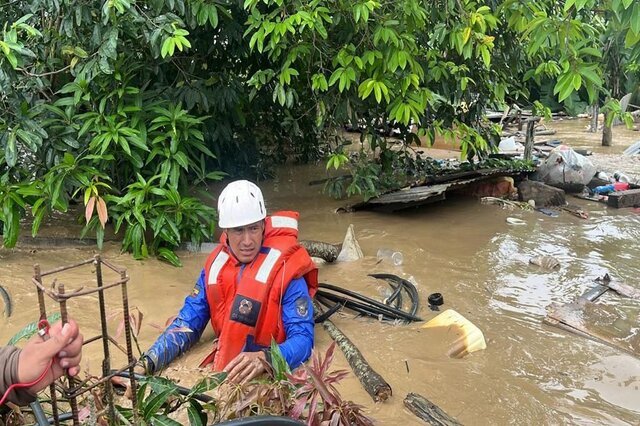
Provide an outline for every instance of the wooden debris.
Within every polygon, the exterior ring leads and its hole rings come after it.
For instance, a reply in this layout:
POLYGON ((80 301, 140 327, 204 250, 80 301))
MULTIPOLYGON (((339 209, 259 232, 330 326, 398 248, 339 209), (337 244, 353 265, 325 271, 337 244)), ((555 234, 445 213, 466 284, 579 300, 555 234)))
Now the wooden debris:
MULTIPOLYGON (((353 210, 375 209, 387 211, 394 211, 426 204, 445 199, 445 192, 452 184, 440 184, 438 185, 424 186, 409 188, 386 194, 352 206, 353 210)), ((476 179, 472 179, 464 182, 470 182, 476 179)))
MULTIPOLYGON (((338 328, 333 322, 327 319, 322 322, 324 328, 340 348, 345 356, 354 373, 364 388, 374 400, 376 402, 386 401, 392 394, 391 386, 372 368, 358 349, 338 328)), ((314 301, 314 309, 320 314, 324 311, 320 305, 314 301)))
POLYGON ((583 209, 579 206, 568 204, 567 205, 561 206, 559 208, 563 210, 574 216, 578 217, 582 219, 589 219, 589 215, 588 212, 583 209))
POLYGON ((535 134, 534 131, 536 123, 540 121, 540 117, 532 117, 527 119, 527 123, 525 145, 524 152, 523 156, 524 160, 528 161, 532 159, 532 150, 534 143, 535 134))
POLYGON ((640 205, 640 189, 631 189, 624 191, 618 191, 609 193, 607 202, 608 206, 618 208, 631 207, 640 205))
POLYGON ((481 204, 489 204, 501 206, 504 209, 512 210, 517 209, 527 210, 529 211, 535 209, 532 205, 526 202, 520 201, 514 201, 506 199, 495 197, 481 197, 481 204))
POLYGON ((628 297, 640 300, 640 290, 632 287, 623 283, 612 281, 606 285, 611 289, 615 291, 619 294, 628 297))
POLYGON ((607 272, 603 277, 597 278, 596 281, 601 285, 613 290, 619 294, 628 297, 640 300, 640 290, 623 283, 616 281, 612 280, 607 272))
POLYGON ((607 332, 607 330, 597 327, 590 327, 584 319, 586 310, 601 309, 605 308, 583 299, 576 302, 567 304, 561 306, 554 304, 551 311, 545 320, 548 323, 589 338, 619 349, 636 357, 640 357, 640 334, 636 334, 622 338, 607 332))
POLYGON ((462 425, 456 419, 450 416, 437 406, 419 394, 413 393, 409 393, 403 402, 405 406, 415 415, 430 425, 441 426, 457 426, 462 425))
POLYGON ((416 186, 405 188, 387 193, 363 202, 348 207, 348 210, 356 211, 359 210, 375 210, 391 212, 408 208, 415 207, 438 201, 444 200, 448 191, 461 188, 472 183, 500 176, 517 176, 527 171, 523 170, 487 169, 480 169, 428 177, 425 181, 416 183, 416 186))
POLYGON ((547 129, 543 130, 537 130, 534 132, 535 136, 545 136, 554 135, 558 132, 554 129, 547 129))

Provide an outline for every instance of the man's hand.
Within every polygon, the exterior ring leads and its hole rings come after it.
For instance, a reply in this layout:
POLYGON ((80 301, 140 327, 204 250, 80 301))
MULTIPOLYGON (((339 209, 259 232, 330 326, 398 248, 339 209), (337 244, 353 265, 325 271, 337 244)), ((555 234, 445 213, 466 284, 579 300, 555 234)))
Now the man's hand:
POLYGON ((265 364, 267 363, 265 353, 260 351, 257 352, 243 352, 238 355, 224 368, 224 372, 228 373, 227 380, 241 384, 243 384, 257 377, 266 371, 265 364))
POLYGON ((71 320, 63 326, 61 321, 55 324, 49 329, 49 337, 47 341, 38 335, 32 337, 22 350, 19 356, 18 367, 18 379, 20 383, 27 383, 37 379, 54 359, 50 369, 43 379, 29 389, 32 393, 36 393, 46 387, 64 374, 64 370, 68 368, 68 373, 72 376, 79 374, 83 338, 75 321, 71 320))

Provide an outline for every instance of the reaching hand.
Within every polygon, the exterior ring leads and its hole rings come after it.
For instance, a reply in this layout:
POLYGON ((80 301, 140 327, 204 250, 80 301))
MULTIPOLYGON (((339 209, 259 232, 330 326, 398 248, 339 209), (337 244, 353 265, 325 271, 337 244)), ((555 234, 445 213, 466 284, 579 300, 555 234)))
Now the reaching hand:
POLYGON ((68 368, 68 373, 72 376, 79 374, 83 338, 75 321, 71 320, 64 326, 59 322, 50 327, 48 341, 37 335, 31 338, 20 353, 18 367, 18 378, 21 383, 28 383, 38 378, 51 363, 51 368, 41 380, 30 388, 31 392, 36 393, 50 384, 64 374, 64 370, 68 368))
POLYGON ((260 351, 258 352, 242 352, 237 356, 225 367, 223 371, 228 373, 227 380, 242 384, 246 383, 266 371, 265 367, 266 359, 264 352, 260 351))

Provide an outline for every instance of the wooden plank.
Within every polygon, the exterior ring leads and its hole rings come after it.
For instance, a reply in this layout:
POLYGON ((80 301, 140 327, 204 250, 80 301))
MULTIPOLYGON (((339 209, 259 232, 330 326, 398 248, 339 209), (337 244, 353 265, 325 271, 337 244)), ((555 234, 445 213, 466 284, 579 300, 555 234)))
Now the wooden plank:
POLYGON ((636 334, 622 338, 609 333, 604 329, 596 327, 590 327, 585 320, 585 310, 592 310, 602 308, 601 306, 584 300, 581 300, 576 303, 571 303, 560 306, 556 305, 554 310, 548 314, 547 318, 552 321, 545 320, 547 323, 558 326, 554 321, 564 325, 561 328, 598 341, 621 350, 634 356, 640 359, 640 334, 636 334))
POLYGON ((631 207, 635 206, 640 205, 640 189, 632 189, 624 191, 618 191, 609 193, 607 202, 608 206, 619 208, 631 207))
POLYGON ((640 289, 635 288, 623 283, 615 281, 611 281, 602 283, 619 294, 627 297, 636 299, 640 300, 640 289))

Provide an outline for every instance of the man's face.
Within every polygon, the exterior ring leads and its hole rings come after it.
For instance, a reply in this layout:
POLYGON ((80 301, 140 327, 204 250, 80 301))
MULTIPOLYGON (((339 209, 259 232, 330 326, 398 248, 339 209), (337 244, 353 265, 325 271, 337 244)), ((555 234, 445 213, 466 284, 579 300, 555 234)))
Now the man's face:
POLYGON ((241 227, 227 229, 227 233, 229 245, 238 260, 242 263, 250 263, 257 255, 261 247, 264 229, 264 221, 263 220, 241 227))

